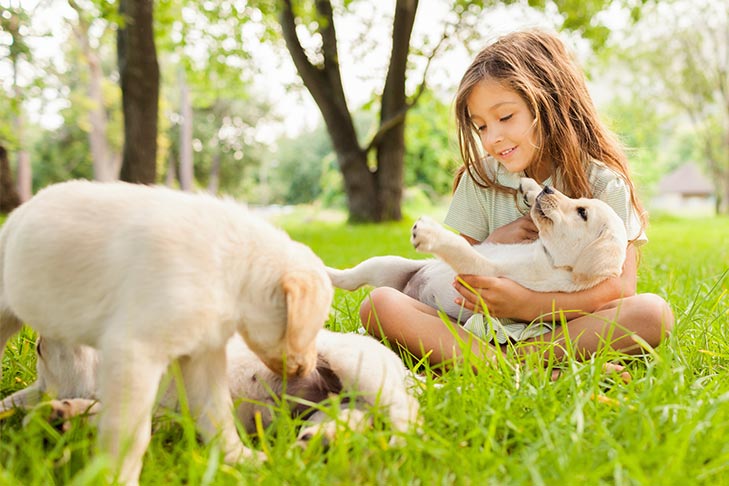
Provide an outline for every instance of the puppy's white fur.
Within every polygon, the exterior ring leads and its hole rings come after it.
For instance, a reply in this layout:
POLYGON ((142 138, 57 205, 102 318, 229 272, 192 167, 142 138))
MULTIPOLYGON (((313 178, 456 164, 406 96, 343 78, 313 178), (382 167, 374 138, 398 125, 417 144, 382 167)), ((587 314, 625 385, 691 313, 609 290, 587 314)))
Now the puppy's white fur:
MULTIPOLYGON (((273 411, 283 395, 295 398, 290 403, 292 413, 310 408, 308 402, 317 403, 333 394, 353 395, 355 405, 343 403, 338 415, 331 416, 323 410, 316 410, 306 421, 310 424, 300 430, 298 443, 303 444, 319 433, 325 441, 332 441, 340 423, 351 430, 362 430, 368 426, 370 421, 362 404, 379 407, 387 412, 394 431, 406 432, 419 422, 419 404, 414 395, 409 372, 395 353, 371 337, 323 330, 316 337, 317 366, 313 372, 303 377, 289 377, 285 386, 282 377, 268 369, 237 333, 227 343, 227 377, 232 398, 237 404, 236 415, 248 433, 255 432, 255 417, 259 413, 264 427, 273 420, 273 411)), ((0 401, 0 414, 16 407, 29 409, 38 403, 45 394, 55 397, 50 403, 52 417, 61 420, 65 429, 69 418, 82 414, 97 414, 101 409, 97 380, 98 352, 91 348, 80 345, 71 346, 59 341, 39 338, 37 346, 37 380, 32 385, 0 401)), ((161 400, 164 406, 172 408, 177 404, 176 386, 171 386, 161 400)))
POLYGON ((229 462, 252 454, 239 440, 233 421, 231 400, 225 373, 225 343, 237 330, 266 365, 279 373, 307 374, 316 362, 315 336, 328 316, 333 291, 321 260, 308 248, 232 201, 142 185, 74 181, 50 186, 11 213, 0 232, 0 350, 25 321, 48 339, 91 346, 101 351, 99 395, 105 405, 99 423, 100 450, 116 458, 120 482, 136 484, 150 435, 151 412, 160 379, 171 360, 180 358, 192 409, 203 437, 210 438, 219 432, 229 462))
POLYGON ((620 275, 626 255, 627 237, 624 223, 610 206, 601 200, 584 198, 576 199, 569 198, 552 188, 541 188, 533 179, 523 178, 521 189, 527 203, 531 205, 531 217, 540 233, 534 242, 516 244, 494 244, 485 242, 472 246, 463 238, 426 217, 420 219, 413 225, 411 240, 418 251, 433 253, 441 260, 412 260, 394 256, 373 257, 350 269, 327 269, 334 285, 342 289, 353 290, 366 284, 393 287, 433 307, 440 308, 453 319, 467 319, 472 313, 453 302, 457 295, 451 284, 456 274, 471 274, 508 278, 531 290, 572 292, 592 287, 609 277, 620 275))

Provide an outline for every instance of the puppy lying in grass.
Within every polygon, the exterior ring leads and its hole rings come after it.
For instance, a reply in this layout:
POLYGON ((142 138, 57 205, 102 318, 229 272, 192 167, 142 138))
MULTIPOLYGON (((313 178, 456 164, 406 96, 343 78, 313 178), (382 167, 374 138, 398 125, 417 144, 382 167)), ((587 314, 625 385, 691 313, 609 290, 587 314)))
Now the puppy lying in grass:
POLYGON ((104 405, 99 420, 100 451, 112 458, 119 483, 136 485, 151 432, 151 415, 161 378, 173 360, 179 361, 189 404, 201 435, 207 439, 219 437, 227 462, 255 455, 241 443, 234 422, 226 372, 226 343, 237 331, 260 361, 276 373, 304 377, 315 368, 317 357, 315 337, 328 317, 333 291, 323 263, 307 246, 291 240, 286 233, 250 213, 245 207, 231 200, 135 184, 74 181, 48 186, 10 214, 0 231, 0 349, 25 322, 46 339, 74 346, 85 345, 99 350, 103 358, 98 365, 98 395, 104 405))
MULTIPOLYGON (((419 405, 414 393, 409 372, 395 353, 371 337, 323 330, 316 337, 317 363, 312 372, 304 376, 285 378, 269 370, 238 334, 227 342, 227 378, 237 418, 248 433, 255 433, 255 418, 258 413, 264 428, 271 423, 281 400, 288 400, 288 409, 292 415, 305 417, 306 421, 298 435, 298 444, 304 446, 317 435, 325 443, 333 441, 339 427, 362 431, 371 425, 370 407, 377 407, 385 411, 394 432, 408 432, 418 423, 419 405), (333 415, 317 405, 336 394, 342 395, 337 413, 333 415)), ((37 342, 37 380, 31 385, 0 401, 0 414, 17 408, 29 409, 38 404, 46 394, 57 398, 50 401, 51 420, 60 422, 62 430, 67 427, 71 418, 81 414, 96 415, 104 406, 98 400, 98 372, 99 353, 90 347, 67 345, 59 341, 39 338, 37 342)), ((162 407, 175 408, 178 402, 176 387, 172 384, 161 399, 162 407)))

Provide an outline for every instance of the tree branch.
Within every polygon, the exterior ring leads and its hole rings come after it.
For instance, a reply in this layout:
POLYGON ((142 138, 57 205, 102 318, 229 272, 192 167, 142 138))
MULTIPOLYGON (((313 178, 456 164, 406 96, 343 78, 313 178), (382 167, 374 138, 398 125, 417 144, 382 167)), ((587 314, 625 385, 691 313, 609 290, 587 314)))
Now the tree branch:
POLYGON ((279 18, 283 37, 296 68, 300 75, 305 85, 317 82, 319 77, 317 68, 309 61, 296 33, 296 24, 291 0, 283 0, 279 18))
POLYGON ((426 57, 426 65, 423 71, 421 80, 414 94, 406 103, 403 108, 388 118, 382 121, 377 131, 372 137, 365 147, 365 152, 368 152, 378 146, 380 142, 387 132, 405 121, 406 116, 408 111, 415 106, 427 87, 427 76, 433 60, 450 36, 448 29, 449 26, 446 26, 437 44, 426 57))

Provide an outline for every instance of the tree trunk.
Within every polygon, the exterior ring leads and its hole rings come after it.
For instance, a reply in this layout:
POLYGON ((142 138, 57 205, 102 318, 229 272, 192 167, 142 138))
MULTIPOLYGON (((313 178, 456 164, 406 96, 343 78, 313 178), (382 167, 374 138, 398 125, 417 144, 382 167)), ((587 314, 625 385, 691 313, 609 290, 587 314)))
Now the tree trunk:
POLYGON ((73 31, 80 44, 89 72, 89 77, 87 89, 88 96, 91 102, 91 107, 88 114, 90 127, 89 136, 90 149, 92 158, 93 176, 95 180, 107 182, 118 179, 119 173, 116 160, 117 156, 113 153, 107 138, 107 131, 108 119, 106 113, 103 95, 103 73, 100 59, 96 51, 92 48, 89 36, 90 23, 84 16, 84 10, 73 0, 69 0, 69 5, 76 10, 78 17, 78 23, 72 26, 73 31))
POLYGON ((220 174, 221 157, 219 151, 216 151, 213 156, 213 160, 211 165, 209 177, 207 191, 213 195, 217 194, 219 190, 220 174))
POLYGON ((0 213, 7 214, 21 204, 20 198, 16 190, 6 150, 3 146, 0 146, 0 213))
POLYGON ((172 188, 174 187, 177 180, 176 169, 176 163, 172 151, 170 151, 168 156, 167 163, 167 170, 165 180, 165 186, 172 188))
POLYGON ((17 189, 21 202, 24 202, 28 200, 32 197, 32 168, 29 154, 26 150, 22 149, 18 151, 17 158, 17 168, 16 177, 17 189))
POLYGON ((350 222, 377 222, 381 220, 374 176, 370 171, 367 165, 367 153, 357 146, 357 150, 337 150, 337 158, 343 177, 344 186, 347 199, 350 222))
MULTIPOLYGON (((17 138, 19 145, 17 152, 16 181, 16 189, 22 203, 28 200, 32 197, 32 169, 29 152, 25 149, 26 140, 25 133, 25 119, 21 108, 15 118, 14 123, 15 134, 17 138)), ((16 84, 16 93, 20 92, 16 84)))
POLYGON ((125 181, 138 183, 153 184, 156 180, 156 168, 159 86, 159 70, 153 32, 153 0, 120 0, 119 11, 124 20, 123 28, 118 30, 117 47, 124 118, 124 131, 125 135, 120 178, 125 181))
POLYGON ((395 120, 391 127, 383 133, 377 146, 377 169, 376 173, 378 204, 381 220, 400 220, 402 216, 401 211, 404 165, 405 143, 404 136, 405 116, 409 107, 405 91, 406 73, 411 35, 418 6, 418 0, 397 0, 393 24, 392 49, 386 81, 383 91, 380 118, 380 127, 384 126, 395 120))
POLYGON ((194 179, 193 156, 192 144, 193 132, 193 113, 188 86, 186 80, 184 68, 180 68, 178 79, 179 81, 180 97, 179 104, 181 119, 179 145, 179 172, 180 186, 183 191, 192 191, 194 187, 194 179))
POLYGON ((23 108, 24 94, 18 82, 18 63, 22 52, 27 46, 24 40, 19 17, 16 13, 11 10, 2 14, 9 13, 9 18, 4 19, 3 26, 10 35, 15 49, 10 49, 10 58, 12 66, 12 87, 14 95, 11 105, 14 109, 13 128, 15 137, 18 142, 17 153, 16 182, 16 190, 22 204, 32 196, 32 170, 29 153, 26 149, 25 122, 23 108))
POLYGON ((296 25, 291 0, 283 0, 280 19, 284 39, 300 76, 322 113, 343 176, 349 211, 349 219, 354 222, 394 220, 401 220, 401 209, 404 155, 404 128, 405 114, 409 107, 405 94, 406 71, 410 37, 418 4, 418 0, 398 0, 393 27, 393 43, 391 59, 382 99, 381 124, 373 142, 366 149, 360 146, 343 90, 339 66, 336 35, 332 8, 330 0, 316 0, 318 31, 322 40, 322 62, 316 65, 309 60, 296 34, 296 25), (376 149, 377 166, 372 171, 368 164, 368 153, 370 149, 376 149))
MULTIPOLYGON (((115 170, 113 155, 107 139, 107 117, 105 109, 102 89, 103 77, 99 57, 91 50, 90 46, 85 46, 87 60, 90 76, 88 90, 88 94, 92 104, 89 114, 90 128, 89 139, 93 165, 94 179, 101 181, 111 181, 118 179, 118 174, 115 170)), ((88 44, 88 37, 85 42, 88 44)))
POLYGON ((326 124, 343 178, 348 203, 349 217, 350 221, 380 221, 380 215, 374 174, 369 170, 366 151, 360 147, 353 121, 347 105, 340 74, 337 49, 335 28, 331 3, 327 0, 316 0, 316 8, 319 15, 319 31, 322 37, 323 64, 315 65, 310 62, 296 34, 296 25, 291 0, 283 0, 280 19, 284 39, 299 74, 318 106, 326 124))

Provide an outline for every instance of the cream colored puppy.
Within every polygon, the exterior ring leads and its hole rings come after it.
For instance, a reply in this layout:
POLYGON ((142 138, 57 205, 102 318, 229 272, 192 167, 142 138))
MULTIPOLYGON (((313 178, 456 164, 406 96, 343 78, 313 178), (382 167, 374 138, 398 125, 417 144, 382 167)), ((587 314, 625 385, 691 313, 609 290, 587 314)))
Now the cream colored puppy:
MULTIPOLYGON (((375 405, 386 412, 394 431, 406 432, 419 423, 419 404, 415 396, 411 375, 394 352, 369 336, 339 333, 323 330, 316 337, 317 364, 314 370, 305 376, 284 378, 268 369, 237 333, 227 343, 227 376, 232 399, 237 403, 236 416, 249 434, 255 432, 255 418, 259 413, 263 426, 269 426, 283 396, 288 397, 289 409, 294 416, 305 415, 307 424, 300 430, 298 444, 303 445, 319 434, 324 442, 331 442, 341 427, 361 432, 372 423, 366 409, 375 405), (334 415, 315 408, 317 404, 335 394, 341 394, 340 410, 334 415), (346 401, 353 398, 354 404, 346 401)), ((98 400, 97 383, 98 351, 82 345, 71 346, 55 340, 39 338, 37 344, 37 382, 0 401, 0 414, 16 407, 27 409, 33 408, 46 394, 57 398, 49 402, 52 419, 59 420, 63 429, 67 428, 70 418, 78 415, 99 413, 102 407, 98 400)), ((177 406, 177 386, 171 385, 160 402, 169 409, 177 406)))
POLYGON ((97 348, 103 357, 99 365, 99 397, 105 405, 99 423, 100 449, 117 459, 119 481, 136 485, 150 436, 151 413, 160 379, 171 361, 179 358, 190 404, 203 437, 210 438, 219 433, 228 462, 252 454, 241 444, 234 425, 226 375, 226 342, 237 331, 265 364, 276 372, 294 376, 308 374, 316 364, 315 338, 328 316, 333 291, 322 262, 309 248, 290 239, 284 232, 255 217, 234 201, 141 185, 74 181, 48 187, 13 212, 0 231, 0 350, 25 321, 47 339, 97 348))
POLYGON ((426 217, 419 219, 412 228, 411 240, 417 251, 436 255, 441 260, 412 260, 394 256, 373 257, 349 270, 327 269, 334 285, 347 290, 353 290, 365 284, 393 287, 435 308, 441 308, 453 319, 467 319, 472 313, 453 302, 457 295, 451 284, 457 274, 469 274, 508 278, 531 290, 572 292, 592 287, 609 277, 620 275, 626 255, 627 237, 624 223, 607 203, 596 199, 572 199, 549 187, 542 188, 534 180, 523 178, 521 190, 525 199, 531 207, 530 214, 539 231, 537 240, 529 243, 513 244, 494 244, 486 242, 472 246, 465 239, 426 217))

